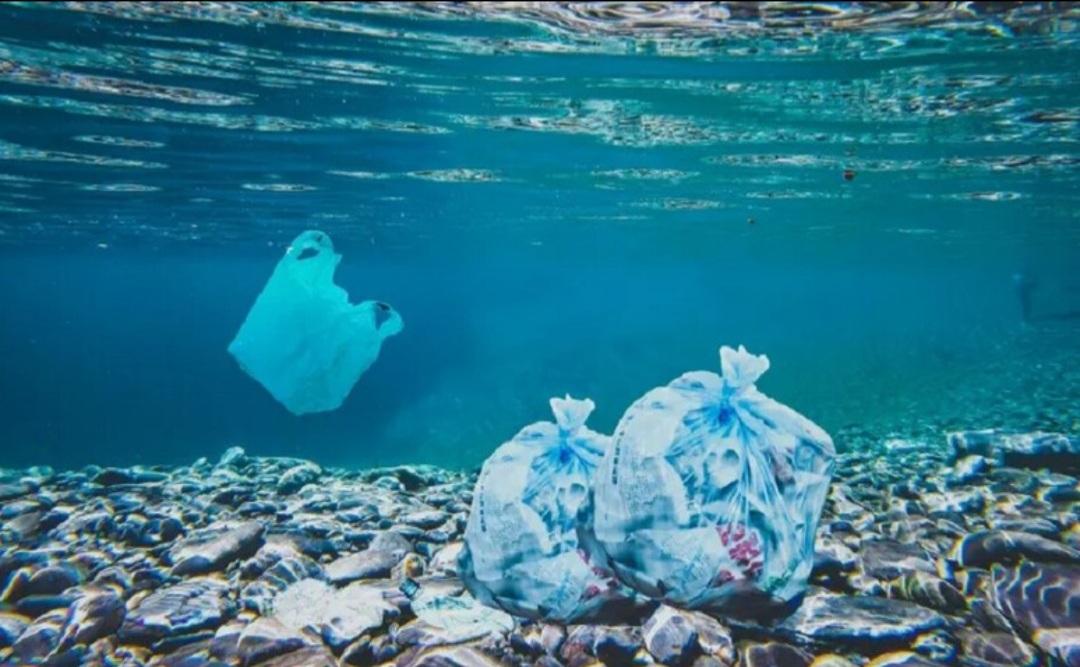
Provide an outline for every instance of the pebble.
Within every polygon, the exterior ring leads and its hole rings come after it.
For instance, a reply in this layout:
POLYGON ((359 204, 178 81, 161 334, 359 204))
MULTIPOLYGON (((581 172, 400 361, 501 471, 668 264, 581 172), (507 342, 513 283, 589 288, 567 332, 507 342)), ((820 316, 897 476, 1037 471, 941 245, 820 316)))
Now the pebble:
POLYGON ((297 632, 285 627, 281 622, 272 618, 258 618, 248 625, 240 632, 237 643, 237 655, 245 665, 259 663, 265 660, 298 650, 311 644, 308 640, 297 632))
POLYGON ((457 573, 475 476, 420 465, 351 473, 298 459, 252 456, 235 447, 216 461, 176 467, 88 468, 78 471, 0 471, 0 589, 6 610, 0 613, 0 662, 184 667, 341 665, 573 667, 659 663, 689 667, 769 666, 892 667, 950 664, 960 667, 1015 667, 1080 661, 1076 612, 1080 592, 1077 477, 1056 457, 1049 469, 1009 467, 1028 464, 1015 453, 1063 446, 1060 436, 994 433, 970 436, 953 460, 933 442, 893 441, 841 454, 816 543, 811 589, 800 609, 768 626, 726 621, 700 612, 650 606, 648 620, 615 618, 612 625, 561 625, 533 622, 478 624, 479 630, 442 627, 439 613, 415 619, 410 601, 398 589, 402 577, 412 577, 433 595, 466 595, 457 573))
POLYGON ((263 543, 264 528, 260 523, 251 521, 238 524, 234 526, 216 525, 207 528, 184 539, 169 551, 169 559, 174 563, 171 574, 179 576, 203 574, 223 569, 235 560, 249 557, 255 553, 263 543))
POLYGON ((118 634, 121 641, 146 646, 165 638, 173 637, 209 628, 215 628, 235 612, 235 605, 230 598, 228 584, 208 577, 188 580, 152 593, 128 612, 118 634))
POLYGON ((691 620, 680 611, 662 604, 642 626, 644 644, 649 653, 661 663, 678 666, 689 664, 695 656, 697 649, 698 633, 691 620))
POLYGON ((945 619, 937 612, 909 602, 869 596, 850 596, 818 591, 806 597, 800 609, 775 627, 782 633, 803 643, 828 642, 851 645, 890 645, 908 642, 920 633, 944 625, 945 619))

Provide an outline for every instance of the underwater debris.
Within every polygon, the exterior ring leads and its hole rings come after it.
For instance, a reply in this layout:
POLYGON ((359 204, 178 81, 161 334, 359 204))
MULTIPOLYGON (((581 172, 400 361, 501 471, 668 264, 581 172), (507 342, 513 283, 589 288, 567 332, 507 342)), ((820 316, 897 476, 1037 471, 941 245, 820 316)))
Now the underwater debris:
POLYGON ((769 368, 768 358, 723 346, 720 351, 722 376, 702 371, 684 374, 666 386, 648 392, 627 410, 617 426, 613 444, 600 465, 595 488, 594 527, 596 539, 623 581, 640 592, 679 607, 704 610, 730 617, 764 617, 786 613, 804 592, 813 564, 815 534, 833 468, 834 448, 831 438, 812 422, 760 393, 753 384, 769 368))
POLYGON ((342 256, 334 252, 329 236, 319 231, 305 231, 294 240, 277 266, 228 349, 245 371, 262 385, 291 412, 298 415, 333 410, 340 406, 359 378, 377 358, 384 340, 402 331, 402 320, 396 311, 385 303, 373 301, 351 304, 346 291, 334 283, 333 276, 342 256))
POLYGON ((461 577, 475 597, 486 604, 528 618, 554 620, 567 623, 601 619, 614 609, 627 607, 634 594, 620 585, 594 548, 579 539, 580 530, 587 519, 586 507, 594 472, 610 443, 610 438, 586 428, 585 421, 596 405, 592 401, 567 398, 550 400, 556 421, 530 424, 494 452, 484 464, 474 493, 473 504, 458 567, 461 577))

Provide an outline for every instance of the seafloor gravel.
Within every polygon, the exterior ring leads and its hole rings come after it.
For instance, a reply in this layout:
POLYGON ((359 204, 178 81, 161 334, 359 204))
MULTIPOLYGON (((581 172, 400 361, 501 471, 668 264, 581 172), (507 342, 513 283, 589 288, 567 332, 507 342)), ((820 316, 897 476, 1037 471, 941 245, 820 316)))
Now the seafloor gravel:
POLYGON ((1080 665, 1080 489, 1076 479, 1080 442, 1059 436, 1010 438, 986 433, 955 436, 945 443, 883 442, 877 450, 842 455, 821 524, 812 589, 796 614, 770 627, 720 622, 703 614, 660 607, 640 622, 617 626, 570 626, 520 622, 512 632, 452 632, 416 618, 398 584, 407 575, 441 595, 462 591, 454 569, 473 487, 473 476, 422 466, 355 472, 325 469, 303 460, 248 456, 234 447, 215 463, 202 459, 187 467, 92 468, 59 473, 39 468, 0 474, 0 579, 3 583, 0 646, 2 664, 99 665, 251 665, 274 666, 368 665, 435 666, 638 664, 805 667, 959 665, 973 666, 1080 665), (305 578, 319 580, 327 599, 288 611, 274 610, 276 594, 305 578))

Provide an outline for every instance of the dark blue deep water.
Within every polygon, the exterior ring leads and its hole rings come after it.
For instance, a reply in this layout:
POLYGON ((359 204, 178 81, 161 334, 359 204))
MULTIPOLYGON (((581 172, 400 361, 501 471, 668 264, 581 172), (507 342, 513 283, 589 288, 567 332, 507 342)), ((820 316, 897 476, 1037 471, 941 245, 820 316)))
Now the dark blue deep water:
POLYGON ((593 427, 609 431, 633 399, 689 369, 718 370, 717 347, 742 344, 773 361, 759 387, 827 428, 843 451, 901 437, 941 443, 947 429, 995 427, 1080 432, 1080 153, 1080 56, 1073 5, 1007 5, 961 11, 943 4, 906 12, 847 3, 794 19, 778 9, 733 9, 727 17, 673 11, 664 21, 541 4, 516 12, 436 3, 367 5, 7 3, 0 5, 0 443, 3 466, 188 462, 238 443, 257 454, 288 454, 351 467, 410 461, 471 468, 527 422, 550 416, 547 398, 568 393, 597 401, 593 427), (336 279, 354 298, 392 303, 406 323, 338 411, 296 418, 240 369, 225 349, 289 242, 304 229, 324 230, 344 257, 336 279))

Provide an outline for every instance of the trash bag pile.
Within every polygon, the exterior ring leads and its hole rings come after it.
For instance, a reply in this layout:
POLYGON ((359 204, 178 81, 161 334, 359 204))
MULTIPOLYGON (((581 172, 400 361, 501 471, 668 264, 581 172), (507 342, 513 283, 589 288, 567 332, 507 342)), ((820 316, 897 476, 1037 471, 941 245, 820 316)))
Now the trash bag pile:
POLYGON ((478 481, 459 568, 467 587, 480 601, 521 617, 567 622, 592 618, 597 594, 629 601, 628 586, 642 597, 729 617, 765 620, 785 615, 799 606, 812 567, 816 529, 831 478, 835 451, 830 437, 811 421, 759 392, 754 385, 770 365, 767 357, 752 355, 742 348, 720 348, 721 375, 702 371, 688 373, 645 394, 626 410, 610 440, 583 427, 584 420, 593 407, 592 401, 551 401, 559 423, 531 425, 495 452, 485 464, 478 481))
POLYGON ((329 235, 318 231, 305 231, 295 239, 277 265, 228 349, 244 371, 265 387, 276 400, 296 415, 334 410, 340 406, 360 377, 378 357, 384 340, 402 331, 402 318, 387 304, 373 300, 352 305, 345 290, 334 283, 334 272, 342 257, 334 251, 329 235))
POLYGON ((595 406, 591 400, 576 400, 568 397, 550 399, 556 422, 539 422, 525 427, 514 438, 500 446, 484 464, 476 486, 459 567, 467 587, 478 600, 518 616, 547 619, 564 623, 603 620, 634 604, 634 594, 616 581, 612 572, 595 565, 602 557, 580 541, 579 534, 595 470, 610 445, 610 437, 594 432, 584 425, 595 406))

